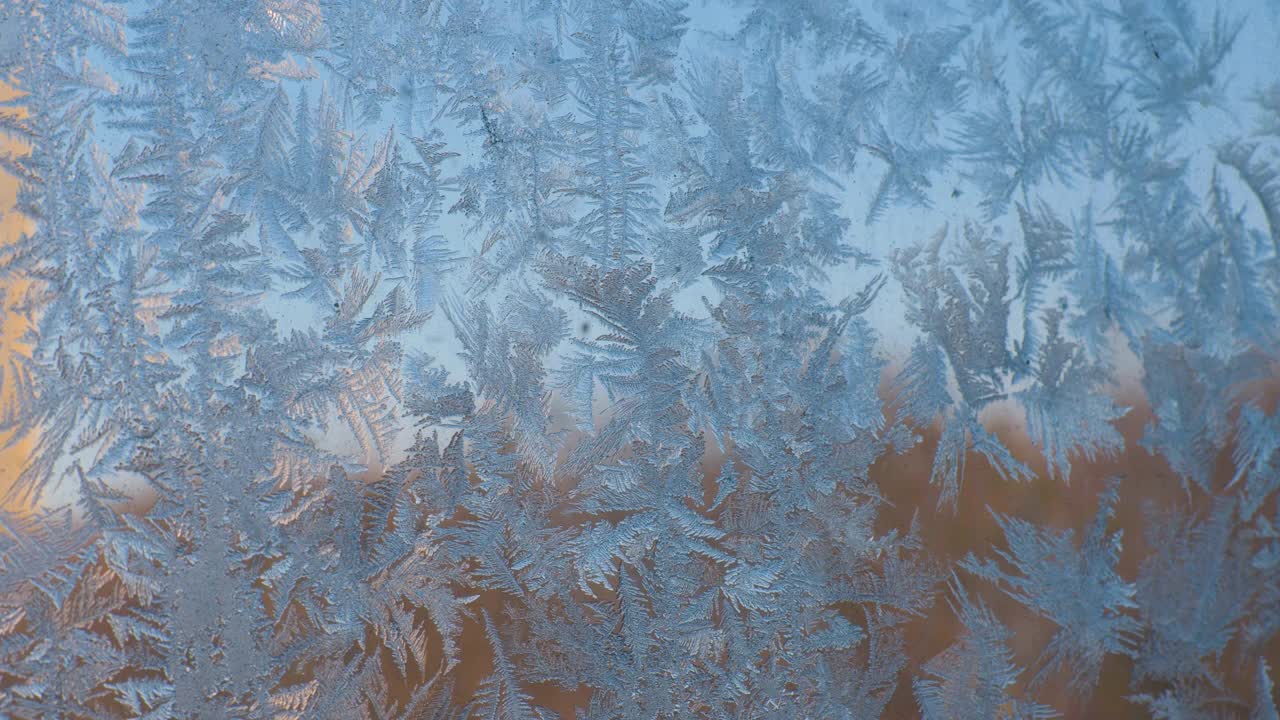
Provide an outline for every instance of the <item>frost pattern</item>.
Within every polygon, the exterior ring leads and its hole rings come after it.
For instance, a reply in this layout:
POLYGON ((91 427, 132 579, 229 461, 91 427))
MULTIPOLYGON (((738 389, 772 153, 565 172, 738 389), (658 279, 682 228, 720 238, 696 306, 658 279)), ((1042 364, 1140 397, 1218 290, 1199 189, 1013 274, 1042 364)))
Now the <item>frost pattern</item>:
POLYGON ((1277 717, 1269 663, 1280 663, 1280 417, 1280 87, 1266 58, 1280 31, 1276 5, 1176 1, 976 0, 968 3, 562 0, 4 0, 0 7, 0 65, 15 94, 0 113, 3 170, 20 184, 12 222, 28 225, 0 250, 5 507, 0 512, 0 716, 16 718, 870 718, 914 712, 928 718, 1088 716, 1102 686, 1147 717, 1277 717), (992 469, 1014 492, 1085 493, 1097 515, 1084 527, 976 495, 972 477, 992 469), (990 547, 966 556, 933 540, 929 527, 957 516, 997 528, 990 547), (905 499, 884 467, 923 450, 933 490, 905 499), (1145 451, 1158 471, 1091 484, 1080 471, 1145 451), (939 616, 957 621, 954 638, 920 637, 920 623, 939 616), (1038 621, 1051 630, 1030 656, 1014 634, 1038 621), (1141 504, 1143 543, 1122 532, 1141 504), (1011 417, 1031 452, 996 426, 1011 417))

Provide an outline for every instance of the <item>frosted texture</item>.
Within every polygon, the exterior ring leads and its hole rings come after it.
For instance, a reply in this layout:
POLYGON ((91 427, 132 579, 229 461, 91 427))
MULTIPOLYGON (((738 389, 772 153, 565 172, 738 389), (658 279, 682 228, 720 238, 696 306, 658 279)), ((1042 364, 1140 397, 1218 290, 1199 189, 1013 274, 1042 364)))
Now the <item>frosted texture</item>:
POLYGON ((2 0, 0 66, 12 91, 0 114, 1 166, 19 187, 1 248, 0 717, 17 719, 752 718, 1277 718, 1271 670, 1280 656, 1280 101, 1280 4, 1208 0, 705 0, 2 0))

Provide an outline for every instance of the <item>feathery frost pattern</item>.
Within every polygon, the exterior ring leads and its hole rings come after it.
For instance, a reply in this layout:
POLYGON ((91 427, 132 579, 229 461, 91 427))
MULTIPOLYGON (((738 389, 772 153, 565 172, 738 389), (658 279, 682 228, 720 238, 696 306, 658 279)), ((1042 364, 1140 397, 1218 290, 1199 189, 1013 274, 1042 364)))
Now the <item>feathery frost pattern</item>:
POLYGON ((1 168, 19 187, 1 252, 0 717, 18 720, 463 718, 595 720, 821 718, 1278 718, 1272 670, 1280 660, 1280 182, 1280 4, 1255 2, 1015 0, 706 0, 0 0, 0 66, 13 96, 0 108, 1 168), (961 546, 938 529, 987 528, 961 546))

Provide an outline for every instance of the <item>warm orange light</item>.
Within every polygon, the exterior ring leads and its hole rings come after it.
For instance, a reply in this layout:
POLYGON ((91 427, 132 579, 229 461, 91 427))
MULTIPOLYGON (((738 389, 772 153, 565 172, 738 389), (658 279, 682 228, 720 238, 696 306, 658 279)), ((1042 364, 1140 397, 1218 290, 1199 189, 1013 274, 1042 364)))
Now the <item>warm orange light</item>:
MULTIPOLYGON (((0 274, 0 374, 0 417, 10 411, 15 400, 12 373, 12 361, 15 355, 30 351, 19 342, 26 329, 26 319, 13 312, 10 307, 26 290, 26 286, 11 275, 0 274)), ((10 245, 31 229, 30 222, 15 210, 18 180, 10 174, 0 171, 0 246, 10 245)), ((0 432, 0 498, 6 497, 10 488, 27 462, 33 438, 28 435, 9 444, 14 438, 0 432)), ((0 136, 0 152, 19 154, 26 152, 30 148, 12 138, 0 136)), ((18 92, 8 84, 0 80, 0 101, 9 100, 17 96, 18 92)), ((3 508, 12 511, 22 509, 16 500, 5 500, 3 508)))

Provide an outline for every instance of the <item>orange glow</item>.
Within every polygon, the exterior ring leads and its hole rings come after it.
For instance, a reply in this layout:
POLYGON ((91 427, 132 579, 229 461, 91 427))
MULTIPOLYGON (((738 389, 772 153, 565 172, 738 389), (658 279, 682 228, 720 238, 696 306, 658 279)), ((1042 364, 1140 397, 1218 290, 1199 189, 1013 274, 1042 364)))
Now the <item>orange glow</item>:
MULTIPOLYGON (((0 275, 0 297, 4 299, 0 307, 0 416, 7 415, 15 401, 13 386, 13 358, 30 351, 19 342, 27 327, 25 319, 10 308, 26 290, 26 286, 8 275, 0 275)), ((18 180, 9 174, 0 170, 0 247, 15 242, 32 228, 30 222, 15 210, 18 180)), ((0 433, 0 498, 4 498, 27 461, 33 438, 28 436, 9 444, 12 439, 9 434, 0 433)), ((26 152, 29 148, 11 138, 2 138, 0 151, 18 154, 26 152)), ((0 100, 10 100, 19 94, 13 87, 0 80, 0 100)), ((3 508, 12 511, 23 509, 14 500, 4 500, 3 508)))

